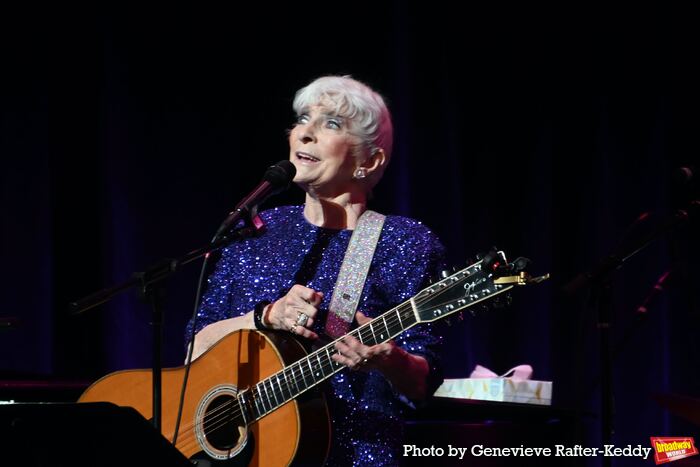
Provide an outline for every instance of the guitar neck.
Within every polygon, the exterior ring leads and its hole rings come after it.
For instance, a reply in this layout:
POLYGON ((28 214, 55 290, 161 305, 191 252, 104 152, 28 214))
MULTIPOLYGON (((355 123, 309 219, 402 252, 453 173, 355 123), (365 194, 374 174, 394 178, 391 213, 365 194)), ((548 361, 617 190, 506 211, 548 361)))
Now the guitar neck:
MULTIPOLYGON (((334 341, 313 352, 300 360, 284 368, 276 374, 272 375, 239 395, 241 407, 247 407, 249 422, 258 420, 284 404, 294 399, 307 390, 322 382, 345 367, 333 360, 332 356, 338 353, 334 346, 334 341)), ((379 316, 368 323, 355 329, 348 334, 359 340, 362 344, 370 346, 389 341, 417 323, 415 312, 411 301, 409 300, 379 316)))

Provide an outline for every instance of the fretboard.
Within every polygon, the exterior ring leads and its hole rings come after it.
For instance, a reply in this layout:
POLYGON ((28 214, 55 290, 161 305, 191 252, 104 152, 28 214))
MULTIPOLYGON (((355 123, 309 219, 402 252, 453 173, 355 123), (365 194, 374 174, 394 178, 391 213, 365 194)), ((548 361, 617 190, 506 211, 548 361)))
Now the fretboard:
MULTIPOLYGON (((258 420, 344 368, 345 366, 336 362, 331 358, 334 354, 338 353, 334 346, 334 341, 317 350, 273 375, 258 383, 247 392, 244 406, 248 406, 250 419, 258 420)), ((348 334, 359 340, 362 344, 370 346, 389 341, 417 323, 416 318, 410 301, 406 301, 362 326, 355 329, 348 334)))

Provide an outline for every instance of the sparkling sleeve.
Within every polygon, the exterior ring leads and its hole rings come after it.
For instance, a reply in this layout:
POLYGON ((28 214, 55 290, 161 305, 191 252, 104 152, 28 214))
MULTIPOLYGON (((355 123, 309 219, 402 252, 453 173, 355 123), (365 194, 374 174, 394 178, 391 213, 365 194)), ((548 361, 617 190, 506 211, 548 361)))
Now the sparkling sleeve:
MULTIPOLYGON (((220 259, 217 262, 213 272, 208 277, 205 286, 203 297, 198 309, 196 318, 195 333, 199 331, 206 326, 217 321, 233 316, 231 291, 235 289, 234 279, 233 281, 235 264, 232 260, 232 256, 230 248, 225 248, 222 252, 220 259)), ((186 344, 189 343, 193 325, 193 319, 190 319, 186 327, 185 340, 186 344)))
MULTIPOLYGON (((397 294, 397 302, 402 302, 411 298, 427 286, 430 279, 438 276, 440 270, 445 269, 445 249, 438 237, 419 223, 411 227, 403 238, 395 240, 395 246, 398 247, 402 262, 402 270, 393 293, 397 294)), ((427 382, 428 394, 432 394, 443 381, 443 372, 440 353, 442 342, 442 337, 439 332, 441 325, 437 323, 426 323, 411 328, 396 338, 396 343, 410 353, 422 356, 427 360, 430 369, 427 382)))

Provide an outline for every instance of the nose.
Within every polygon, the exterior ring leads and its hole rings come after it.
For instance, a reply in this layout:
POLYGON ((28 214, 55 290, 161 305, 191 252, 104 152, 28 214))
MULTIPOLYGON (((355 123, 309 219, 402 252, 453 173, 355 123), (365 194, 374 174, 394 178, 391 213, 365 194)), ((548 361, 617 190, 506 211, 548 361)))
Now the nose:
POLYGON ((299 130, 298 135, 298 140, 303 143, 315 142, 315 133, 313 125, 309 124, 301 125, 296 128, 299 130))

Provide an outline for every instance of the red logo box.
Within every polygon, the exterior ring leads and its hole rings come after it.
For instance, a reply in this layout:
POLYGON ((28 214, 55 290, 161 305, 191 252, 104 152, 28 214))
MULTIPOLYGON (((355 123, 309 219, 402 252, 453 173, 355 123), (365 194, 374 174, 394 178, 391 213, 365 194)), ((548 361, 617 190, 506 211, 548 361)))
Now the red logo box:
POLYGON ((698 450, 695 445, 693 437, 650 437, 651 444, 655 451, 655 461, 657 465, 681 459, 698 454, 698 450))

